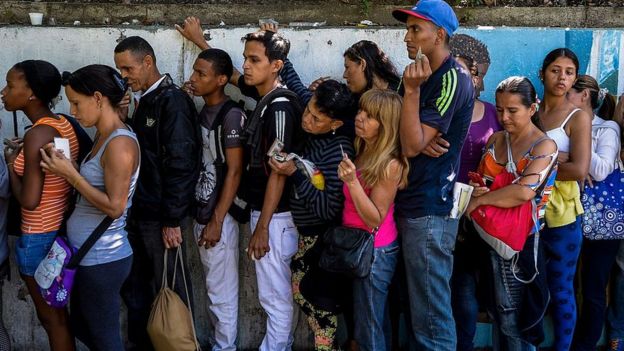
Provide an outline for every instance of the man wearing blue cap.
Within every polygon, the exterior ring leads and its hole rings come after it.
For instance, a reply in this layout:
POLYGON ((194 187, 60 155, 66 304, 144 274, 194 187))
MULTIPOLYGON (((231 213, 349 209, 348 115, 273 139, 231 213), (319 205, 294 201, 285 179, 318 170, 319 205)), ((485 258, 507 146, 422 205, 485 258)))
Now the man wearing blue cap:
POLYGON ((448 45, 449 38, 458 28, 459 23, 451 7, 443 0, 421 0, 411 9, 394 10, 393 15, 397 20, 406 23, 407 31, 404 39, 409 56, 414 62, 407 66, 403 74, 404 96, 401 118, 400 138, 403 152, 410 162, 409 182, 407 187, 396 196, 397 221, 402 238, 411 316, 410 348, 417 350, 443 350, 454 351, 456 347, 456 335, 451 306, 450 280, 453 264, 453 251, 457 233, 458 219, 449 217, 453 204, 453 189, 459 166, 460 152, 470 124, 473 109, 474 89, 468 73, 451 57, 448 45), (422 154, 428 143, 439 134, 450 143, 449 151, 436 159, 422 154))

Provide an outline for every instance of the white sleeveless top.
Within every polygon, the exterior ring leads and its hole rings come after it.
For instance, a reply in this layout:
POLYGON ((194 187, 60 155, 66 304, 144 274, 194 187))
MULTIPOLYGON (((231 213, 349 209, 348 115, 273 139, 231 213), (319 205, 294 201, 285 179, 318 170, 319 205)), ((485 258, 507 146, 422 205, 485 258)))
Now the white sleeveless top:
POLYGON ((547 136, 554 140, 558 148, 559 152, 564 152, 568 153, 570 148, 570 139, 565 130, 564 127, 575 113, 581 109, 576 108, 567 116, 559 127, 550 130, 546 132, 547 136))

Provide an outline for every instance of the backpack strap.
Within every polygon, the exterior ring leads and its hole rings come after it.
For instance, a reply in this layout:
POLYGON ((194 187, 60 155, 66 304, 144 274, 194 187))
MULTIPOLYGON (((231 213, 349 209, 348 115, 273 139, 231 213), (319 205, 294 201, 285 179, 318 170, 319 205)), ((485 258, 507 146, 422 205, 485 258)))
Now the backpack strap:
POLYGON ((75 118, 69 115, 61 113, 56 114, 62 116, 70 123, 73 129, 77 139, 79 147, 79 151, 78 155, 77 162, 79 166, 91 151, 93 147, 93 141, 90 137, 75 118))
POLYGON ((264 114, 269 104, 273 103, 277 98, 284 98, 288 99, 295 109, 296 113, 300 115, 304 111, 298 97, 294 92, 284 88, 278 87, 263 97, 258 103, 251 117, 248 121, 243 133, 243 137, 245 144, 249 146, 253 151, 250 156, 250 164, 253 166, 259 166, 262 161, 262 154, 258 151, 262 138, 262 132, 264 120, 264 114))
POLYGON ((226 160, 225 159, 225 133, 223 133, 223 124, 225 117, 233 108, 238 108, 242 110, 240 104, 230 99, 228 99, 220 109, 212 124, 211 129, 215 132, 216 136, 215 144, 217 149, 216 152, 215 163, 224 164, 226 160))

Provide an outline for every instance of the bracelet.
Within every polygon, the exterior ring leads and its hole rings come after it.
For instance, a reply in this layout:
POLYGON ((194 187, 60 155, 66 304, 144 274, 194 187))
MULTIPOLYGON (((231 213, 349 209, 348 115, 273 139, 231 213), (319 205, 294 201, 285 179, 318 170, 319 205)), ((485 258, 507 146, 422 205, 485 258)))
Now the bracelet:
POLYGON ((73 186, 75 189, 77 185, 83 178, 84 177, 80 176, 73 182, 72 186, 73 186))

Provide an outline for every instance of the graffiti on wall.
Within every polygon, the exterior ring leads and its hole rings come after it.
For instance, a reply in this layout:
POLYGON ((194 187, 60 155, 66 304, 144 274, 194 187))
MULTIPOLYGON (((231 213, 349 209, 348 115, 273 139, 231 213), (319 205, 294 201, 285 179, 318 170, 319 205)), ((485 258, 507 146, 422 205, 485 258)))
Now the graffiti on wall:
POLYGON ((596 78, 601 87, 607 88, 612 93, 621 93, 624 87, 624 71, 620 65, 620 55, 623 51, 621 46, 622 44, 622 31, 608 30, 597 30, 593 34, 590 63, 586 73, 596 78))

